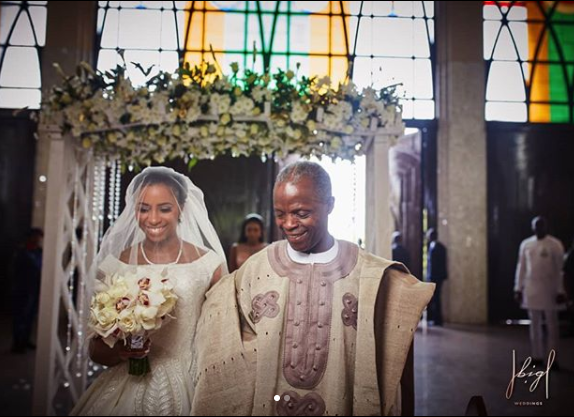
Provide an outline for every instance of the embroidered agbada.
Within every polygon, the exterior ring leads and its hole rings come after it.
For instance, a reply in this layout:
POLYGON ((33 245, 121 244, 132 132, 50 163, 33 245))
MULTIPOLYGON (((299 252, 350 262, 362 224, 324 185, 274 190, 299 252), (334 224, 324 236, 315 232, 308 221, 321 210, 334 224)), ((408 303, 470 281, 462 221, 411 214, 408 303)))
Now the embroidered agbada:
POLYGON ((376 257, 347 242, 339 241, 339 255, 332 262, 325 264, 298 264, 288 257, 287 242, 283 241, 272 245, 252 258, 237 272, 223 279, 208 293, 198 328, 197 343, 199 373, 192 413, 198 415, 400 415, 400 381, 421 313, 432 296, 434 285, 418 282, 402 265, 376 257), (375 320, 380 326, 375 333, 375 320))

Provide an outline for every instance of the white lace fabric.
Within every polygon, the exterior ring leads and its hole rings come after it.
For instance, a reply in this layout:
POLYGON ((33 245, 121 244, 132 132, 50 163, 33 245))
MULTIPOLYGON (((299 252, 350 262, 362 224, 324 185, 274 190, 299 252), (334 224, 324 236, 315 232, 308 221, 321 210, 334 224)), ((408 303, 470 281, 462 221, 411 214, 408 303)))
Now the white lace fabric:
POLYGON ((114 264, 119 272, 124 268, 135 268, 144 275, 167 271, 167 276, 173 283, 178 299, 175 310, 175 318, 151 336, 150 362, 151 372, 144 377, 129 376, 127 363, 123 363, 107 370, 98 378, 86 392, 70 415, 140 415, 145 416, 190 415, 194 392, 193 383, 196 371, 193 350, 195 332, 204 298, 214 272, 221 266, 221 257, 213 251, 209 252, 193 263, 170 265, 129 265, 107 258, 104 268, 112 268, 114 264))

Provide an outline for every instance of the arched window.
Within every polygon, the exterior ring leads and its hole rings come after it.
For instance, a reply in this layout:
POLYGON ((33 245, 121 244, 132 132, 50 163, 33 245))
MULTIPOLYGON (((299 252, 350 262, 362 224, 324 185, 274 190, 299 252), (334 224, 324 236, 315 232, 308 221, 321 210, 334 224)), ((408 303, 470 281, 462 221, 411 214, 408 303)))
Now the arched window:
POLYGON ((35 110, 40 107, 41 93, 40 50, 45 44, 47 11, 46 7, 47 1, 2 1, 0 5, 0 107, 16 109, 27 107, 35 110))
POLYGON ((574 3, 567 1, 487 1, 484 5, 484 56, 487 63, 486 119, 517 122, 545 122, 574 123, 574 3))
MULTIPOLYGON (((299 62, 299 75, 329 75, 335 82, 344 80, 348 73, 360 87, 372 86, 379 87, 402 82, 404 118, 431 119, 435 118, 432 58, 434 54, 434 2, 421 1, 247 1, 103 2, 99 3, 98 24, 99 45, 98 68, 103 71, 112 68, 122 61, 117 52, 122 49, 126 63, 137 62, 145 70, 153 66, 152 73, 161 69, 174 71, 182 60, 195 64, 203 60, 212 61, 214 55, 225 72, 233 61, 243 67, 261 72, 265 69, 296 69, 299 62)), ((144 74, 131 65, 129 75, 135 83, 143 81, 144 74)))

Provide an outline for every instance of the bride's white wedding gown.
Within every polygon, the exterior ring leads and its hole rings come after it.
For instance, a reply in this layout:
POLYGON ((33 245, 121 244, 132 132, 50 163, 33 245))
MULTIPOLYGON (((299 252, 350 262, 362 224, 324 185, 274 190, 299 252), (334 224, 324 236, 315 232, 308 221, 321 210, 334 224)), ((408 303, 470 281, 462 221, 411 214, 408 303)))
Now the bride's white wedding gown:
POLYGON ((128 363, 122 363, 103 372, 94 382, 80 399, 70 415, 133 415, 162 416, 167 415, 178 416, 190 414, 193 398, 194 356, 193 341, 204 298, 215 270, 221 266, 221 260, 215 252, 210 251, 199 259, 192 263, 171 265, 127 265, 112 257, 108 257, 99 268, 108 274, 127 268, 136 268, 141 275, 162 273, 166 268, 168 278, 172 281, 178 298, 174 314, 176 319, 172 320, 151 336, 151 348, 149 356, 151 372, 144 377, 132 376, 128 374, 128 363))

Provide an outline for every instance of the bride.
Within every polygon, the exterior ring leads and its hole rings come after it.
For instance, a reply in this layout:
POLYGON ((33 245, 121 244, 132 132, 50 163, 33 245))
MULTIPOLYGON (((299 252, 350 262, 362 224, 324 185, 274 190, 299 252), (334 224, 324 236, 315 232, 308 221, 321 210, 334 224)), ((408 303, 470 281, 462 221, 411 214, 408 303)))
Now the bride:
POLYGON ((98 337, 91 336, 89 349, 91 360, 108 367, 83 395, 70 415, 189 415, 193 398, 194 352, 193 340, 206 290, 227 272, 225 258, 220 242, 209 219, 201 191, 186 177, 168 168, 156 167, 146 169, 134 178, 127 190, 126 207, 116 222, 105 235, 95 264, 94 281, 110 274, 136 270, 138 274, 161 274, 169 279, 178 298, 173 319, 153 334, 140 351, 131 351, 120 341, 111 349, 98 337), (150 359, 151 371, 143 377, 128 375, 128 358, 141 358, 146 356, 150 359))

